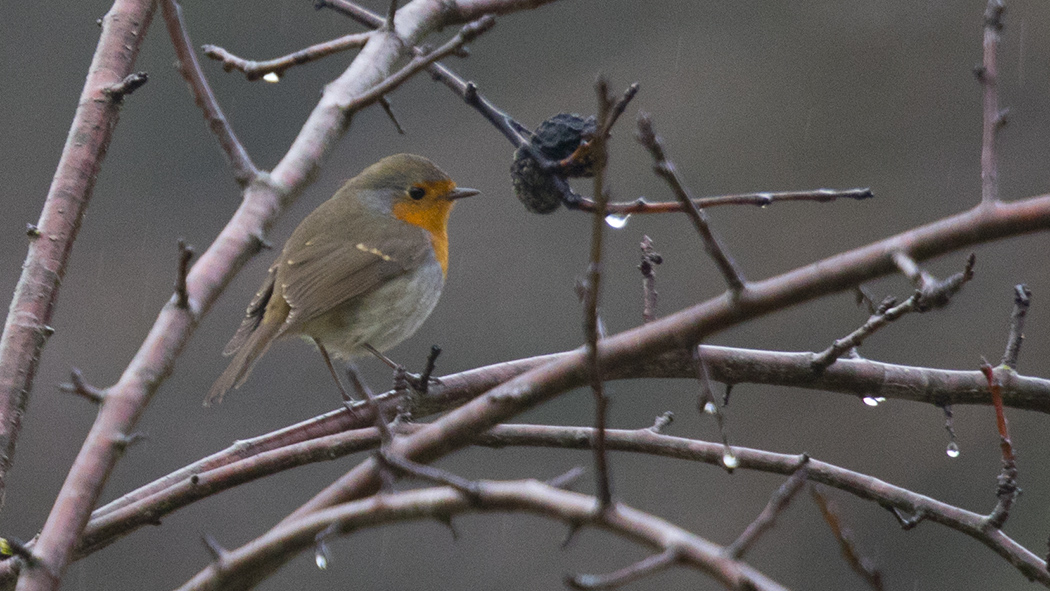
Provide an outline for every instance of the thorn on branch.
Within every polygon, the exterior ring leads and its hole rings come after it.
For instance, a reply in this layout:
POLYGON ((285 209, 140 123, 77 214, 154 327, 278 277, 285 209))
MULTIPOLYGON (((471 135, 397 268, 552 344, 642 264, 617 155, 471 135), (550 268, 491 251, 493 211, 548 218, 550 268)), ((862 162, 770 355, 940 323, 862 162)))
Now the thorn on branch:
POLYGON ((388 98, 384 96, 379 99, 379 103, 388 117, 395 127, 396 130, 399 135, 406 135, 406 132, 399 122, 388 98))
POLYGON ((219 544, 217 540, 209 533, 206 532, 201 534, 201 540, 213 563, 221 569, 225 557, 227 553, 227 550, 219 544))
POLYGON ((565 473, 550 479, 546 482, 549 486, 560 489, 568 490, 572 488, 578 480, 582 477, 585 472, 584 468, 577 466, 565 472, 565 473))
POLYGON ((1024 339, 1023 331, 1025 318, 1030 304, 1031 292, 1025 284, 1017 284, 1014 289, 1014 307, 1011 317, 1009 337, 1001 363, 1011 369, 1016 370, 1021 346, 1024 339))
POLYGON ((655 573, 665 570, 679 561, 680 551, 674 547, 670 547, 659 554, 653 555, 615 572, 602 575, 592 575, 584 574, 566 575, 565 580, 566 585, 573 589, 584 590, 614 589, 655 573))
POLYGON ((701 237, 705 249, 715 262, 732 292, 739 293, 745 289, 746 281, 742 273, 712 230, 706 214, 694 204, 695 199, 680 178, 672 162, 667 159, 661 139, 655 133, 650 116, 640 112, 638 119, 638 141, 648 149, 654 161, 653 170, 666 181, 690 218, 701 237))
POLYGON ((880 570, 869 558, 860 554, 852 534, 842 523, 841 518, 832 502, 815 486, 810 486, 810 492, 821 513, 836 539, 838 540, 842 554, 852 569, 866 581, 871 588, 877 591, 882 591, 883 587, 880 570))
POLYGON ((185 310, 189 308, 189 297, 187 285, 187 278, 189 273, 190 263, 195 253, 194 247, 188 245, 183 238, 178 238, 178 244, 179 256, 175 286, 176 300, 176 306, 181 309, 185 310))
POLYGON ((654 424, 648 429, 657 434, 663 434, 669 426, 673 423, 675 415, 672 411, 666 411, 656 418, 654 424))
POLYGON ((123 102, 124 98, 148 82, 148 73, 144 72, 138 72, 127 75, 122 81, 108 86, 102 89, 102 93, 112 102, 119 105, 123 102))
POLYGON ((144 432, 137 431, 127 435, 120 435, 114 440, 114 444, 121 452, 125 451, 137 443, 148 440, 148 437, 144 432))
POLYGON ((901 527, 905 532, 918 526, 921 522, 925 520, 926 516, 925 512, 921 510, 916 511, 912 516, 905 516, 904 513, 895 507, 889 506, 885 506, 894 516, 901 527))
POLYGON ((74 367, 71 371, 71 382, 59 386, 60 391, 75 394, 84 398, 96 404, 101 404, 105 398, 105 391, 88 384, 84 377, 82 371, 74 367))

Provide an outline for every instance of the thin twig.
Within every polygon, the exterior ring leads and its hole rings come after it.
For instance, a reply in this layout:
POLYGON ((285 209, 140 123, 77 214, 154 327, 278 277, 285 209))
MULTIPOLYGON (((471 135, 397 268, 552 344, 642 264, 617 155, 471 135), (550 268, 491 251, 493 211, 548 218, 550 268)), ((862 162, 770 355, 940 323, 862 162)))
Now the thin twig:
POLYGON ((726 554, 737 559, 741 558, 759 538, 762 534, 772 528, 777 518, 787 507, 798 492, 808 479, 806 465, 809 461, 808 455, 804 455, 797 470, 774 493, 763 510, 732 544, 726 547, 726 554))
MULTIPOLYGON (((599 512, 604 513, 611 505, 612 499, 605 443, 605 431, 608 399, 605 395, 598 353, 598 344, 601 337, 600 333, 598 308, 600 296, 602 255, 604 230, 604 205, 608 200, 608 194, 604 184, 607 153, 607 133, 599 133, 591 140, 591 149, 595 157, 594 192, 598 207, 592 218, 590 252, 584 301, 584 327, 588 373, 595 406, 595 443, 593 447, 595 467, 597 497, 599 501, 599 512)), ((598 106, 598 118, 604 129, 608 130, 604 125, 610 118, 612 104, 606 80, 600 75, 595 84, 598 106)))
POLYGON ((710 374, 701 345, 690 348, 696 377, 700 386, 700 394, 698 398, 698 410, 703 414, 714 415, 723 447, 722 466, 730 473, 739 465, 737 459, 728 443, 728 438, 724 414, 717 404, 711 384, 710 374))
MULTIPOLYGON (((752 205, 764 208, 776 202, 808 201, 821 203, 844 199, 862 200, 874 197, 871 190, 867 188, 842 190, 822 189, 811 191, 763 192, 695 198, 691 201, 698 208, 704 208, 733 205, 752 205)), ((668 202, 652 202, 641 198, 630 202, 612 202, 607 204, 606 209, 607 214, 628 215, 636 215, 685 212, 687 206, 680 201, 668 202)), ((594 211, 595 205, 593 200, 581 197, 570 206, 574 209, 587 212, 594 211)))
POLYGON ((997 503, 986 519, 989 526, 999 529, 1004 525, 1009 516, 1009 512, 1020 490, 1017 484, 1018 471, 1002 400, 1001 390, 993 368, 985 361, 979 368, 986 377, 996 415, 997 427, 1000 438, 1000 442, 1002 461, 1002 467, 997 480, 997 503))
POLYGON ((90 385, 85 379, 81 370, 74 368, 71 371, 71 382, 60 386, 61 391, 78 395, 96 404, 101 404, 105 398, 105 390, 90 385))
POLYGON ((564 580, 567 586, 574 589, 589 590, 614 589, 664 570, 678 563, 680 559, 680 551, 675 547, 670 547, 660 553, 653 555, 617 571, 611 573, 600 575, 581 574, 567 575, 564 580))
POLYGON ((663 262, 662 256, 654 250, 651 238, 645 235, 640 243, 641 255, 641 262, 638 267, 643 277, 643 322, 648 323, 657 319, 656 309, 658 296, 655 286, 655 267, 663 262))
POLYGON ((1011 316, 1010 331, 1006 348, 1000 364, 1016 371, 1021 346, 1024 339, 1023 331, 1025 318, 1030 304, 1031 292, 1026 285, 1020 284, 1015 286, 1014 308, 1011 316))
POLYGON ((1005 8, 1002 0, 989 0, 984 16, 983 61, 976 74, 983 88, 983 125, 981 158, 982 204, 990 204, 998 201, 998 152, 997 148, 999 132, 1005 121, 1005 113, 1000 110, 998 86, 999 79, 997 57, 1003 25, 1002 19, 1005 8))
POLYGON ((257 61, 241 58, 218 46, 210 44, 203 45, 202 50, 207 57, 222 62, 223 69, 228 72, 235 70, 242 72, 249 81, 259 80, 270 74, 280 77, 291 67, 308 63, 346 50, 363 47, 373 33, 359 33, 345 36, 322 43, 313 45, 284 56, 264 61, 257 61))
POLYGON ((394 126, 399 135, 404 135, 407 133, 400 123, 394 111, 390 100, 385 96, 380 98, 378 102, 394 126))
POLYGON ((490 15, 485 16, 462 27, 456 35, 441 46, 430 53, 416 56, 400 70, 374 86, 370 90, 343 103, 339 106, 346 114, 358 111, 375 102, 433 63, 456 52, 464 45, 471 42, 479 36, 492 28, 495 24, 495 18, 490 15))
POLYGON ((161 0, 161 5, 168 32, 176 54, 179 72, 188 83, 196 104, 201 110, 208 127, 215 135, 233 170, 233 176, 241 187, 246 187, 258 177, 260 173, 230 125, 202 71, 187 30, 180 6, 176 0, 161 0))
POLYGON ((732 292, 739 293, 745 289, 746 279, 712 230, 706 214, 694 204, 695 200, 679 176, 673 163, 667 159, 661 140, 655 133, 649 114, 640 113, 638 119, 638 141, 648 149, 654 160, 653 170, 666 181, 690 218, 701 237, 705 249, 715 262, 732 292))
POLYGON ((870 336, 880 329, 904 315, 919 310, 921 294, 917 292, 899 305, 893 298, 889 298, 881 304, 874 314, 860 327, 845 337, 836 340, 826 349, 820 353, 813 354, 812 367, 815 373, 819 373, 834 363, 847 351, 862 344, 866 338, 870 336))
POLYGON ((811 486, 810 491, 825 520, 839 544, 843 556, 852 569, 866 581, 871 588, 877 591, 882 591, 883 587, 880 570, 873 564, 871 560, 860 553, 850 531, 843 525, 840 517, 831 501, 815 486, 811 486))

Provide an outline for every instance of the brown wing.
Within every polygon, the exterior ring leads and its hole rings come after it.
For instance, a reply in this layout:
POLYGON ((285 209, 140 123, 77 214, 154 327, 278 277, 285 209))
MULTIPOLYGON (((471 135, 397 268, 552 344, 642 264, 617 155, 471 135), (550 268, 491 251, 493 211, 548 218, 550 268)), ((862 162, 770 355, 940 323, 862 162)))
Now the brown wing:
POLYGON ((283 297, 291 307, 291 312, 281 332, 325 313, 354 297, 370 292, 389 280, 417 268, 429 253, 428 237, 421 228, 398 222, 386 224, 385 230, 372 232, 385 236, 379 240, 356 239, 351 236, 332 236, 328 234, 313 236, 292 236, 296 243, 287 248, 276 275, 276 281, 280 283, 283 297))
POLYGON ((223 351, 223 356, 230 356, 237 352, 244 344, 261 323, 266 308, 274 291, 277 264, 270 267, 267 278, 262 286, 250 303, 247 309, 242 323, 223 351))

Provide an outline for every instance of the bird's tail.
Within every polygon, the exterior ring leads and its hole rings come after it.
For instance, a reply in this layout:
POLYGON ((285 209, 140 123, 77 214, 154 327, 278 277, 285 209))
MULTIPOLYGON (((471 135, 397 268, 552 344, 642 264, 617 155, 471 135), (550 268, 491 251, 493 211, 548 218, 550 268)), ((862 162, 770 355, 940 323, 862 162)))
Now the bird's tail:
POLYGON ((224 395, 231 389, 239 388, 246 380, 250 374, 255 363, 267 350, 280 330, 282 323, 276 322, 261 322, 236 350, 230 364, 212 386, 204 402, 204 407, 221 402, 224 395))

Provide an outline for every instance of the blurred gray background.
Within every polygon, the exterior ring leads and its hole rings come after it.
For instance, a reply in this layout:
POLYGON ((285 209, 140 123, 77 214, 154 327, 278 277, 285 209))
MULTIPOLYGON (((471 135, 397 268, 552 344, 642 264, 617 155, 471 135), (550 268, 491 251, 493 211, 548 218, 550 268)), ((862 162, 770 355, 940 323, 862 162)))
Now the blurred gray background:
MULTIPOLYGON (((632 135, 637 110, 649 110, 685 178, 697 194, 871 186, 874 201, 710 210, 717 229, 750 278, 763 278, 970 207, 979 200, 980 94, 970 69, 979 61, 983 2, 873 0, 800 2, 563 0, 539 10, 507 16, 472 46, 472 58, 448 62, 499 105, 530 127, 556 112, 593 113, 593 77, 603 71, 617 90, 637 80, 643 88, 614 135, 610 181, 616 199, 671 199, 632 135)), ((56 392, 74 366, 100 387, 115 382, 171 293, 178 236, 205 248, 241 199, 227 166, 172 64, 173 53, 158 13, 136 68, 150 72, 150 82, 128 100, 70 264, 12 471, 0 533, 28 539, 38 530, 96 412, 85 401, 56 392)), ((461 101, 423 76, 390 96, 408 135, 399 137, 378 108, 361 113, 315 183, 275 228, 270 239, 280 245, 303 216, 364 167, 389 153, 408 151, 431 157, 460 183, 485 193, 456 209, 451 224, 451 266, 444 298, 425 326, 391 355, 417 367, 432 343, 444 346, 439 373, 576 347, 583 341, 573 282, 585 267, 589 218, 578 213, 531 216, 513 197, 508 176, 511 146, 461 101)), ((992 508, 1000 455, 990 407, 956 408, 961 458, 949 460, 940 409, 892 400, 872 410, 853 397, 774 387, 739 386, 727 411, 731 443, 789 453, 803 452, 979 512, 992 508)), ((559 589, 564 572, 605 572, 644 557, 646 550, 589 530, 563 551, 564 526, 534 517, 488 515, 458 519, 459 541, 436 523, 405 524, 338 540, 325 573, 304 555, 262 586, 266 589, 559 589)), ((207 317, 140 424, 150 439, 124 456, 104 493, 105 501, 242 438, 254 436, 335 408, 336 394, 317 353, 298 341, 274 347, 247 384, 216 408, 203 409, 200 400, 226 363, 220 353, 273 256, 264 252, 243 270, 207 317)), ((25 255, 24 225, 38 218, 100 30, 94 24, 109 2, 0 3, 0 79, 7 106, 0 111, 0 204, 0 294, 9 298, 25 255)), ((1024 373, 1050 376, 1050 283, 1046 269, 1050 236, 1042 234, 978 248, 977 276, 947 310, 903 319, 867 341, 861 353, 876 360, 973 370, 983 356, 997 362, 1005 341, 1014 283, 1028 282, 1034 294, 1020 367, 1024 373)), ((282 474, 199 503, 73 566, 65 589, 161 589, 176 586, 207 563, 202 531, 233 548, 259 534, 359 460, 351 457, 282 474)), ((929 523, 903 533, 886 510, 831 490, 861 549, 881 566, 889 590, 1030 589, 1029 583, 989 549, 954 531, 929 523)), ((1001 150, 1002 195, 1007 200, 1041 194, 1050 186, 1050 7, 1045 2, 1010 0, 1001 57, 1002 104, 1012 109, 1001 150)), ((783 478, 614 453, 612 463, 616 498, 672 520, 717 543, 730 543, 760 510, 783 478)), ((609 236, 602 313, 611 332, 633 327, 642 319, 637 244, 648 233, 667 262, 657 270, 661 313, 667 314, 719 293, 723 284, 683 216, 636 217, 609 236)), ((183 6, 195 44, 214 43, 250 59, 272 58, 361 28, 331 11, 313 11, 310 1, 187 0, 183 6)), ((345 54, 289 71, 280 84, 252 83, 207 61, 205 70, 238 133, 260 167, 270 168, 284 152, 324 87, 352 58, 345 54)), ((799 589, 861 588, 811 501, 802 495, 747 559, 786 586, 799 589)), ((819 350, 866 319, 846 294, 785 311, 710 339, 712 343, 786 350, 819 350)), ((1050 526, 1049 417, 1010 410, 1024 493, 1005 529, 1025 546, 1043 555, 1050 526)), ((714 439, 714 424, 696 418, 694 381, 612 383, 612 426, 638 429, 667 409, 680 416, 671 434, 714 439)), ((465 450, 440 464, 469 477, 543 479, 591 461, 588 452, 465 450)), ((579 390, 529 414, 522 421, 589 424, 591 394, 579 390)), ((698 573, 678 569, 632 585, 633 589, 718 588, 698 573)), ((906 280, 892 277, 868 286, 876 296, 909 294, 906 280)), ((929 263, 941 277, 962 268, 966 252, 929 263)), ((366 377, 378 389, 390 378, 380 364, 365 360, 366 377)))

